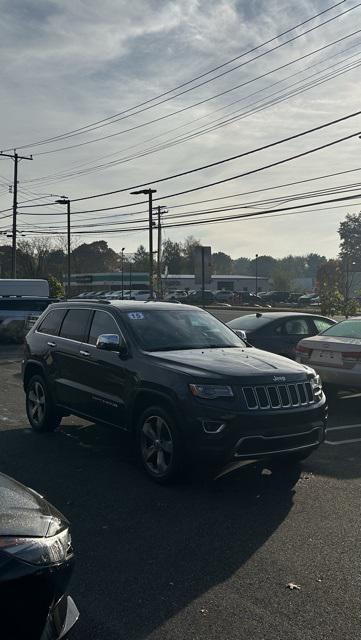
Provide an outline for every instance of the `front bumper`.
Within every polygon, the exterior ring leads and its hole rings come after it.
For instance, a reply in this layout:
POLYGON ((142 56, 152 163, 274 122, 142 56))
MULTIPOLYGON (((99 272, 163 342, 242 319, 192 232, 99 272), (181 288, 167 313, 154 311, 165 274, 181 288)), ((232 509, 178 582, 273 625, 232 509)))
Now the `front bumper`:
POLYGON ((192 419, 186 437, 189 454, 194 458, 224 463, 237 459, 259 459, 292 453, 311 451, 316 448, 324 441, 327 422, 327 406, 324 396, 321 402, 312 407, 275 411, 227 413, 204 407, 197 417, 192 419), (215 427, 219 424, 225 426, 218 432, 206 433, 204 427, 210 420, 215 427))

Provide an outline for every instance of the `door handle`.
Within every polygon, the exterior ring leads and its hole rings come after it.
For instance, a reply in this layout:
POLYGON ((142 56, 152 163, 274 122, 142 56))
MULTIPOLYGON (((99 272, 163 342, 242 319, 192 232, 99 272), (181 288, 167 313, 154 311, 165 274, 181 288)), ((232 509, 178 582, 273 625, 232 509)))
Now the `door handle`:
POLYGON ((79 351, 80 355, 85 356, 85 357, 90 356, 90 352, 82 350, 79 351))
POLYGON ((50 341, 46 344, 48 344, 48 346, 52 347, 56 347, 56 343, 50 341))

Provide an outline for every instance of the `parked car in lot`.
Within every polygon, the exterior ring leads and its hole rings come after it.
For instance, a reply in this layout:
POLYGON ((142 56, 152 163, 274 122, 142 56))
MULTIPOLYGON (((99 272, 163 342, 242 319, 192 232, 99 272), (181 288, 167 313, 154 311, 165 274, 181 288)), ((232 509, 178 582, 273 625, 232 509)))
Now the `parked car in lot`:
POLYGON ((213 291, 209 290, 204 290, 203 293, 200 289, 196 291, 190 291, 187 298, 187 304, 191 304, 200 305, 202 304, 207 305, 215 303, 216 301, 213 291))
POLYGON ((214 293, 214 296, 215 302, 228 303, 232 303, 234 299, 234 293, 231 291, 223 290, 219 290, 214 293))
POLYGON ((183 290, 175 290, 173 291, 169 291, 164 298, 165 301, 178 302, 186 302, 188 297, 187 291, 183 290))
POLYGON ((229 328, 206 311, 190 306, 161 302, 61 302, 49 308, 26 337, 23 377, 27 415, 33 429, 39 432, 52 431, 59 425, 64 415, 75 414, 91 420, 113 425, 132 432, 142 465, 150 477, 161 483, 172 481, 190 463, 205 458, 221 464, 243 459, 265 459, 280 457, 297 460, 308 456, 324 439, 326 420, 326 405, 319 378, 311 368, 248 346, 229 328))
POLYGON ((289 306, 297 304, 299 298, 299 294, 293 292, 283 291, 270 291, 262 295, 262 300, 263 302, 272 306, 289 306))
POLYGON ((244 291, 238 291, 240 292, 235 292, 234 297, 234 304, 238 305, 253 306, 270 307, 270 305, 265 302, 261 297, 252 293, 244 291))
POLYGON ((316 302, 319 302, 319 298, 318 294, 314 293, 310 293, 312 294, 307 294, 303 295, 298 298, 297 304, 302 307, 306 307, 312 305, 316 302))
POLYGON ((68 522, 63 515, 38 494, 5 475, 0 474, 0 569, 1 637, 5 640, 57 640, 64 637, 77 621, 79 613, 72 599, 67 593, 67 587, 73 569, 74 555, 68 522))
POLYGON ((329 327, 334 325, 336 321, 326 317, 310 314, 302 314, 295 312, 260 312, 239 317, 227 323, 229 327, 236 331, 242 331, 241 335, 247 339, 247 341, 255 347, 294 359, 296 355, 296 346, 303 337, 314 336, 329 327))
POLYGON ((319 335, 301 340, 296 349, 297 361, 301 363, 309 364, 318 371, 324 383, 334 388, 346 389, 350 388, 361 389, 361 317, 354 317, 335 324, 319 335))
POLYGON ((55 298, 41 297, 27 297, 0 297, 0 344, 17 343, 21 343, 33 323, 51 303, 55 302, 55 298))
POLYGON ((130 295, 130 299, 132 300, 139 301, 146 301, 150 299, 150 294, 149 290, 133 290, 130 295))

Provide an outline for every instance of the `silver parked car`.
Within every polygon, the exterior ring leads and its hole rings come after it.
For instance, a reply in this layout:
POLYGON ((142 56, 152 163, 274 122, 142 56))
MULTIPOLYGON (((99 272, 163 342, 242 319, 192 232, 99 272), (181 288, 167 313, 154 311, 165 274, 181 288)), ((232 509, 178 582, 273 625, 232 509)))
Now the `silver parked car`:
POLYGON ((361 389, 361 317, 354 317, 335 324, 319 335, 303 339, 296 347, 296 358, 298 362, 309 365, 317 371, 321 377, 323 383, 332 387, 345 389, 350 388, 361 389))

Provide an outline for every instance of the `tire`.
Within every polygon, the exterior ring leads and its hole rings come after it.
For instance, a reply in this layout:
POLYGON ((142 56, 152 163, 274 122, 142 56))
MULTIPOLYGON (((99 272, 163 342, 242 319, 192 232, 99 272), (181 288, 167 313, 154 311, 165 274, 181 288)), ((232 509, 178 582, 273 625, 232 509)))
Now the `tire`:
POLYGON ((33 430, 37 432, 51 432, 58 428, 62 418, 56 410, 47 385, 44 379, 41 375, 34 375, 29 381, 26 388, 26 410, 29 422, 33 430))
POLYGON ((159 406, 151 406, 143 412, 139 419, 137 426, 137 453, 143 468, 149 477, 156 482, 160 484, 170 484, 180 478, 184 469, 184 449, 181 438, 175 422, 174 418, 169 411, 159 406))

